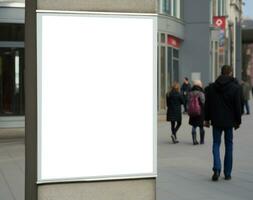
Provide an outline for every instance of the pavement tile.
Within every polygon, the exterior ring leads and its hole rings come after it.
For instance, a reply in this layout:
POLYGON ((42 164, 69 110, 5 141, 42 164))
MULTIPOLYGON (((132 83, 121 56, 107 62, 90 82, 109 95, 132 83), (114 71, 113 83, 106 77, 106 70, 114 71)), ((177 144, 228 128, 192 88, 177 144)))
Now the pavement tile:
MULTIPOLYGON (((182 126, 179 131, 178 136, 180 144, 172 144, 170 137, 170 125, 165 121, 163 116, 159 116, 158 131, 158 167, 157 190, 157 200, 253 200, 253 150, 252 146, 253 138, 253 115, 243 116, 243 123, 240 129, 234 133, 234 167, 231 181, 225 181, 222 174, 219 182, 211 182, 212 154, 211 153, 212 141, 211 129, 206 129, 206 141, 205 145, 201 145, 193 146, 191 140, 191 128, 188 124, 188 118, 184 114, 182 126)), ((5 130, 0 131, 2 137, 0 140, 0 200, 24 200, 24 170, 25 172, 24 138, 22 138, 22 130, 18 129, 15 140, 15 130, 11 130, 11 137, 5 135, 9 132, 5 130)), ((223 143, 221 152, 224 156, 224 145, 223 143)), ((253 108, 253 102, 251 101, 251 108, 253 108)))
MULTIPOLYGON (((212 169, 212 136, 211 129, 205 129, 206 133, 205 144, 193 146, 191 143, 191 128, 188 124, 188 119, 187 115, 183 115, 183 121, 182 126, 179 130, 178 134, 179 144, 172 144, 170 137, 170 124, 160 118, 158 128, 158 167, 157 190, 157 200, 165 200, 169 199, 174 200, 243 200, 253 200, 253 150, 252 146, 253 138, 253 116, 251 115, 243 116, 243 123, 240 129, 234 133, 234 161, 233 172, 231 181, 225 181, 222 173, 220 180, 217 182, 211 182, 212 169)), ((221 149, 222 159, 224 155, 224 145, 222 142, 221 149)), ((253 109, 253 103, 251 100, 250 104, 253 109)))

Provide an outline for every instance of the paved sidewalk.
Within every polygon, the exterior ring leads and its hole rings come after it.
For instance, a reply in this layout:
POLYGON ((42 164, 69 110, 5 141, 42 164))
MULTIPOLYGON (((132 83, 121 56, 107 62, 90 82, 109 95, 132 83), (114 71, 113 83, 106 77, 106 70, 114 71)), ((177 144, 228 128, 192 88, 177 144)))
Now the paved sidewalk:
POLYGON ((24 128, 0 128, 0 143, 2 140, 9 139, 17 139, 17 138, 21 139, 25 137, 25 132, 24 128))
MULTIPOLYGON (((18 138, 20 137, 15 138, 13 137, 14 133, 13 132, 12 138, 8 137, 4 137, 4 139, 0 139, 0 200, 24 200, 24 191, 25 171, 25 155, 24 138, 18 138)), ((19 130, 17 134, 19 137, 19 130)))
MULTIPOLYGON (((212 182, 210 178, 212 174, 211 135, 211 129, 206 129, 206 145, 201 145, 193 146, 191 140, 191 130, 188 124, 188 117, 184 114, 183 124, 179 131, 178 136, 180 144, 172 144, 169 131, 170 125, 160 116, 158 126, 158 168, 157 191, 157 200, 253 200, 253 149, 252 145, 253 139, 253 115, 247 116, 243 116, 243 124, 239 131, 236 131, 234 135, 234 168, 231 181, 226 181, 222 178, 217 182, 212 182)), ((3 138, 0 138, 0 200, 24 200, 24 177, 25 179, 24 132, 20 129, 1 129, 0 134, 3 138)), ((251 107, 253 111, 253 105, 251 102, 251 107)))
MULTIPOLYGON (((188 117, 184 114, 183 124, 178 133, 179 144, 172 144, 170 137, 170 126, 168 122, 162 121, 159 122, 158 135, 158 168, 157 191, 157 200, 253 200, 253 153, 253 115, 243 115, 243 125, 234 135, 234 167, 231 181, 225 181, 223 178, 223 173, 219 182, 211 182, 212 169, 211 134, 211 129, 206 129, 206 144, 202 145, 192 146, 191 130, 188 124, 188 117)), ((253 105, 251 99, 251 108, 253 111, 253 105)), ((221 154, 225 154, 223 150, 221 154)), ((222 146, 224 150, 224 144, 222 146)))

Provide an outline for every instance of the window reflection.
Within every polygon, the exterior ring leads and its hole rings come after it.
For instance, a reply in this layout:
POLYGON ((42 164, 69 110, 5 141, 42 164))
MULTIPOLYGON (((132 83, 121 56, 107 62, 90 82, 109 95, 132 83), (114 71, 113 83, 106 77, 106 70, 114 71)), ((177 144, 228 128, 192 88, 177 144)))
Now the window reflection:
POLYGON ((3 44, 3 46, 0 46, 0 116, 24 115, 24 48, 19 48, 19 42, 24 42, 24 24, 0 23, 0 45, 3 44))
POLYGON ((183 2, 182 0, 161 0, 160 3, 161 3, 160 5, 161 7, 160 12, 163 14, 169 15, 177 18, 182 18, 182 13, 181 13, 183 9, 182 10, 183 2))
POLYGON ((24 48, 0 48, 0 104, 0 115, 24 115, 24 48))

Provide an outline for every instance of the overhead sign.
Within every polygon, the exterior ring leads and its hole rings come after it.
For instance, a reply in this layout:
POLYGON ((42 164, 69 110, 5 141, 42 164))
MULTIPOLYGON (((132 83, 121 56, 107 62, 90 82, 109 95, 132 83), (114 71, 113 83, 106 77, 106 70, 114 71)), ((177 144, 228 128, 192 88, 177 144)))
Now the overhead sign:
POLYGON ((169 35, 167 37, 167 44, 175 48, 180 48, 180 39, 177 38, 173 36, 169 35))
POLYGON ((37 13, 37 18, 38 96, 38 183, 80 180, 100 180, 125 178, 152 177, 156 176, 156 140, 157 122, 156 101, 157 93, 156 88, 157 50, 157 24, 155 16, 113 15, 71 14, 49 13, 37 13))
POLYGON ((224 16, 214 16, 213 19, 213 25, 216 27, 223 29, 223 30, 226 29, 226 17, 224 16))

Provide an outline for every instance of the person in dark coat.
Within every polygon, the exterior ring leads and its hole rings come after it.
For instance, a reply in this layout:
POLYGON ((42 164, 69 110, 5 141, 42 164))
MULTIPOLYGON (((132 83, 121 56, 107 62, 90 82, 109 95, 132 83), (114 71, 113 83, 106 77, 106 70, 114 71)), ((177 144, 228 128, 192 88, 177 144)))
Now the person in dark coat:
POLYGON ((182 120, 182 116, 181 105, 184 103, 183 98, 180 92, 180 87, 179 83, 175 82, 172 87, 170 93, 169 91, 166 95, 167 114, 167 121, 170 121, 171 123, 171 130, 172 134, 171 136, 173 143, 178 143, 177 136, 176 134, 181 125, 182 120))
POLYGON ((250 113, 250 108, 249 103, 250 97, 251 87, 248 81, 246 80, 247 81, 242 81, 241 86, 242 86, 243 100, 243 104, 242 113, 244 113, 244 106, 246 109, 246 114, 249 115, 250 113))
MULTIPOLYGON (((200 144, 204 144, 204 138, 205 134, 204 127, 204 110, 205 96, 204 91, 202 87, 202 82, 199 80, 195 80, 192 88, 190 94, 189 92, 189 97, 193 96, 194 95, 198 96, 199 106, 200 104, 201 111, 200 115, 195 116, 191 116, 191 114, 189 118, 189 123, 192 127, 192 135, 193 145, 195 145, 199 144, 197 140, 196 133, 197 127, 199 127, 200 131, 200 144)), ((187 101, 190 102, 190 99, 187 101)))
POLYGON ((188 78, 186 77, 185 76, 184 81, 181 87, 181 92, 183 96, 184 104, 183 102, 184 108, 184 113, 187 113, 187 108, 188 102, 187 104, 188 99, 188 95, 191 90, 191 84, 189 82, 188 78))
POLYGON ((221 70, 222 72, 215 82, 210 85, 206 88, 205 116, 205 126, 209 127, 210 121, 213 128, 213 172, 212 180, 216 182, 219 178, 221 170, 220 149, 222 131, 225 135, 225 147, 224 170, 225 180, 230 180, 231 178, 232 167, 233 157, 233 127, 236 131, 240 126, 241 122, 241 88, 237 80, 233 76, 233 67, 226 65, 224 65, 221 70))

